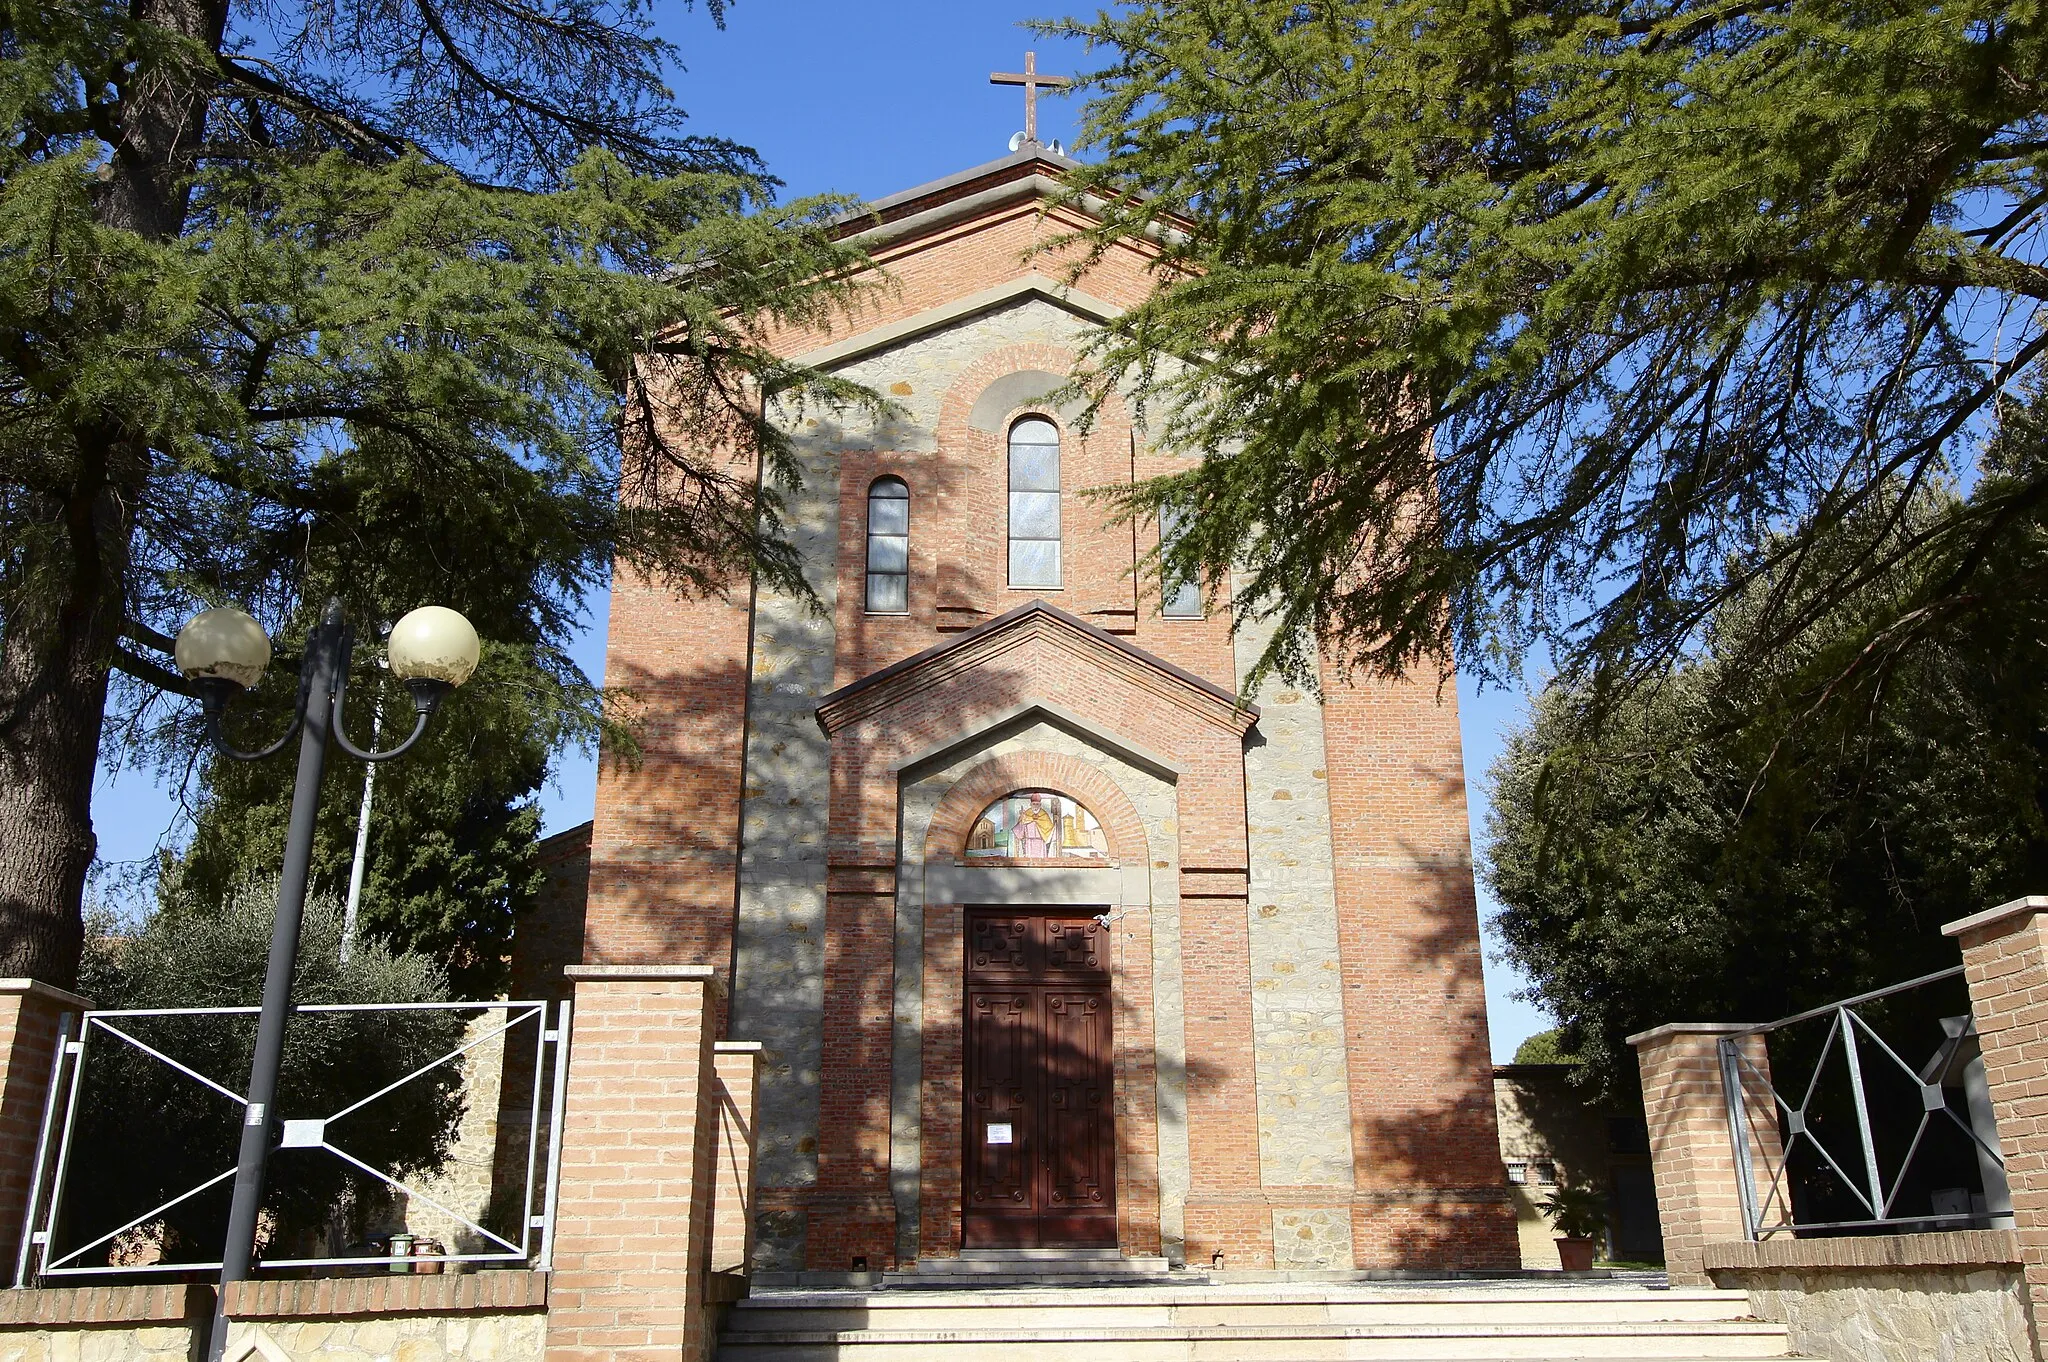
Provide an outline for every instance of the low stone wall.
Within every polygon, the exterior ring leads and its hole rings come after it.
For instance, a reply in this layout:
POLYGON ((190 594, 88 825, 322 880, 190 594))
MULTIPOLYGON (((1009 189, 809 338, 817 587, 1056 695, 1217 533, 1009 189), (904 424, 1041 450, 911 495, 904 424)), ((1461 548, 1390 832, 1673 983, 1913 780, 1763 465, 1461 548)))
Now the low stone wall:
POLYGON ((1941 1233, 1708 1244, 1704 1267, 1716 1286, 1744 1290, 1758 1318, 1787 1324, 1794 1352, 1835 1362, 2029 1362, 2033 1357, 2026 1314, 2018 1236, 2010 1231, 1962 1231, 1941 1233))
MULTIPOLYGON (((366 1315, 326 1319, 300 1318, 230 1322, 226 1362, 234 1362, 258 1335, 268 1340, 290 1362, 542 1362, 546 1328, 545 1312, 515 1314, 366 1315)), ((277 1362, 260 1344, 259 1356, 248 1356, 246 1362, 277 1362)), ((77 1362, 101 1362, 85 1355, 77 1362)))
POLYGON ((173 1285, 0 1291, 0 1362, 191 1362, 195 1338, 203 1329, 212 1298, 210 1291, 173 1285))
MULTIPOLYGON (((545 1273, 489 1272, 474 1274, 247 1282, 230 1289, 227 1362, 541 1362, 545 1343, 547 1284, 545 1273)), ((0 1362, 197 1362, 211 1310, 212 1290, 205 1286, 71 1288, 0 1291, 0 1362)))

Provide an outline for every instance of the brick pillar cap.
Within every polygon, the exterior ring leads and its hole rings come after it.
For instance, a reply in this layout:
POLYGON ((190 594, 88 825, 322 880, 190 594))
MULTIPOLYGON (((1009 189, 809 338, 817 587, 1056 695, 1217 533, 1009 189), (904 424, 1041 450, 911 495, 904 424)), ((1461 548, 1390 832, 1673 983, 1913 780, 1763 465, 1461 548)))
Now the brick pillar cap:
POLYGON ((90 1009, 94 1007, 93 1000, 32 978, 18 977, 14 978, 0 978, 0 994, 26 994, 47 999, 65 1006, 81 1009, 90 1009))
POLYGON ((1944 936, 1955 937, 1997 922, 2004 918, 2048 910, 2048 896, 2026 896, 1945 924, 1941 929, 1944 936))
POLYGON ((563 967, 564 976, 573 981, 611 981, 712 980, 715 976, 714 966, 697 964, 578 964, 563 967))
POLYGON ((1626 1043, 1634 1047, 1680 1035, 1727 1035, 1749 1032, 1756 1029, 1753 1024, 1734 1023, 1673 1022, 1631 1035, 1626 1038, 1626 1043))

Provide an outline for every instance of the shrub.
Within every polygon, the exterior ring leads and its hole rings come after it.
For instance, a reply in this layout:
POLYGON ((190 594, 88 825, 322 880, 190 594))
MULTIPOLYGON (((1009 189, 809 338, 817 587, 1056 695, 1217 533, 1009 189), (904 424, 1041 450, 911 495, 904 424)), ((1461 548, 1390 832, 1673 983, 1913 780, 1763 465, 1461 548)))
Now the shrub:
MULTIPOLYGON (((74 1142, 54 1256, 95 1239, 235 1166, 244 1106, 97 1027, 87 1039, 74 1142)), ((102 1009, 190 1008, 259 1003, 274 914, 275 883, 246 885, 213 910, 156 911, 129 933, 107 917, 89 920, 80 987, 102 1009)), ((408 1012, 294 1014, 288 1025, 274 1119, 330 1118, 459 1045, 466 1018, 458 1012, 427 1010, 408 1012)), ((401 1179, 435 1170, 444 1162, 463 1108, 462 1065, 458 1059, 413 1078, 327 1127, 327 1139, 365 1163, 401 1179)), ((307 903, 298 956, 295 1004, 446 1001, 447 978, 432 960, 359 939, 346 965, 340 962, 342 915, 333 899, 317 898, 307 903)), ((325 1149, 274 1150, 267 1168, 262 1237, 268 1246, 304 1242, 335 1222, 337 1211, 380 1194, 383 1185, 325 1149)), ((108 1017, 110 1025, 237 1094, 245 1092, 257 1028, 254 1014, 108 1017)), ((232 1181, 224 1181, 178 1202, 82 1262, 107 1261, 152 1244, 167 1262, 218 1258, 232 1181)))

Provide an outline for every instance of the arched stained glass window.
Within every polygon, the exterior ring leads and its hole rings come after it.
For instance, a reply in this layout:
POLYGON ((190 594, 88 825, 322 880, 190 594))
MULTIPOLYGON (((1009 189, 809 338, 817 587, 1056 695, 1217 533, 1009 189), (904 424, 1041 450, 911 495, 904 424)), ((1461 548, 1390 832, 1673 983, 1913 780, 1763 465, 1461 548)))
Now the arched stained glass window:
POLYGON ((1016 791, 991 803, 972 824, 963 856, 1020 860, 1108 860, 1109 846, 1106 832, 1090 810, 1068 796, 1045 790, 1016 791))
POLYGON ((908 611, 909 492, 906 483, 898 477, 885 476, 872 483, 868 497, 865 609, 872 613, 903 613, 908 611))
POLYGON ((1009 439, 1009 582, 1012 587, 1056 587, 1061 586, 1060 437, 1057 425, 1041 417, 1025 417, 1012 426, 1009 439))

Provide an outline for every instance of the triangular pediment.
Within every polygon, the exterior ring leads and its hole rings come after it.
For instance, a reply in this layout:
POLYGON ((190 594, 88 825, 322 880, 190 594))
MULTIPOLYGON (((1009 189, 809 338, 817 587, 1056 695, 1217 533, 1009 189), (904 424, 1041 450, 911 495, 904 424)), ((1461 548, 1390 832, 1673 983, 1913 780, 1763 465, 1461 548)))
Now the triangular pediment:
POLYGON ((892 279, 891 288, 864 301, 853 315, 823 326, 793 331, 775 341, 777 351, 808 367, 833 370, 911 341, 1023 303, 1043 302, 1092 325, 1112 321, 1151 293, 1150 263, 1158 250, 1149 233, 1175 233, 1174 227, 1158 227, 1109 245, 1112 268, 1101 268, 1072 239, 1092 224, 1103 205, 1098 198, 1068 194, 1068 177, 1076 162, 1030 143, 1016 153, 874 201, 835 220, 834 233, 868 251, 877 269, 892 279))
POLYGON ((1041 600, 1034 600, 958 636, 866 676, 825 696, 817 708, 818 721, 828 734, 882 714, 933 689, 960 681, 979 669, 1000 665, 1014 657, 1019 649, 1047 649, 1056 652, 1063 667, 1092 668, 1213 725, 1241 736, 1256 722, 1260 712, 1229 691, 1041 600))

